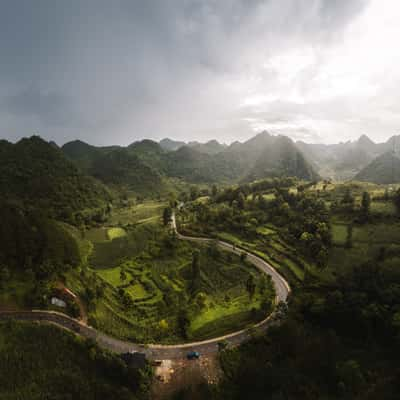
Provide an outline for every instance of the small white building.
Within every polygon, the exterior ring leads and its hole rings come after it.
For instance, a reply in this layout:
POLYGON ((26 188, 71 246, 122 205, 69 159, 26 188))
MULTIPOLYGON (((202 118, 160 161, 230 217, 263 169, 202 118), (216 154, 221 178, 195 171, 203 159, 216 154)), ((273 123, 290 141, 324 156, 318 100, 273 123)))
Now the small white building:
POLYGON ((58 298, 54 297, 52 297, 51 300, 51 304, 54 305, 58 306, 59 307, 66 308, 66 302, 58 298))

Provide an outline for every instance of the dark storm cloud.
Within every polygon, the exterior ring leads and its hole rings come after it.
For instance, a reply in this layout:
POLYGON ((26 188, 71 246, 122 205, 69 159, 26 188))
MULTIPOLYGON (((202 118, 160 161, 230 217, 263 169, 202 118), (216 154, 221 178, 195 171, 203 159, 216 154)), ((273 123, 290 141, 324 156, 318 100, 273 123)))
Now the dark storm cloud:
POLYGON ((166 136, 189 139, 207 139, 213 137, 229 140, 251 135, 250 125, 242 123, 243 110, 237 111, 239 105, 248 92, 248 82, 260 75, 259 69, 269 58, 282 51, 306 43, 319 47, 336 40, 346 25, 364 9, 366 2, 361 0, 285 0, 247 1, 243 0, 175 1, 27 0, 3 0, 0 4, 0 136, 14 140, 21 136, 38 132, 61 143, 78 137, 93 143, 128 143, 140 137, 160 138, 166 136))

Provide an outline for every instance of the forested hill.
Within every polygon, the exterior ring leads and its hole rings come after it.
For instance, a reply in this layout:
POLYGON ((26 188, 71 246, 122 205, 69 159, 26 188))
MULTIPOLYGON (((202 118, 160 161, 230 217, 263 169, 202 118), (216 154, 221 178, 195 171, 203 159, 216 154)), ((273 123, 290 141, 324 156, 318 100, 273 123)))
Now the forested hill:
POLYGON ((0 263, 0 267, 5 266, 12 270, 29 269, 40 280, 50 277, 58 268, 63 269, 65 265, 78 265, 80 256, 75 241, 59 221, 64 221, 79 226, 96 221, 102 221, 110 208, 111 196, 107 188, 93 178, 83 175, 75 165, 64 156, 60 149, 36 136, 24 139, 15 144, 4 141, 0 142, 0 263))
MULTIPOLYGON (((160 173, 147 162, 149 158, 156 163, 156 158, 150 151, 151 146, 142 146, 140 149, 133 145, 124 148, 119 146, 99 147, 93 146, 78 140, 72 142, 66 143, 62 148, 63 153, 80 168, 84 172, 100 180, 105 184, 122 186, 126 188, 141 194, 150 194, 162 189, 163 184, 160 173)), ((159 148, 158 144, 155 145, 159 148)))
POLYGON ((311 165, 306 159, 304 155, 298 150, 293 142, 288 138, 283 136, 274 137, 273 145, 265 147, 247 177, 247 181, 251 181, 268 177, 295 177, 310 181, 317 180, 320 178, 311 165))
POLYGON ((14 202, 26 209, 39 209, 48 216, 64 219, 69 219, 71 215, 80 212, 86 212, 90 210, 106 208, 111 199, 109 192, 106 187, 92 178, 82 174, 75 165, 68 160, 60 150, 38 137, 35 136, 23 139, 15 144, 4 141, 0 142, 0 190, 2 194, 2 201, 14 202))
POLYGON ((145 191, 150 187, 162 187, 160 177, 171 178, 179 178, 192 183, 229 182, 237 182, 247 177, 261 179, 265 177, 277 176, 282 177, 292 176, 308 180, 316 179, 318 175, 310 164, 291 139, 281 136, 272 136, 265 131, 243 143, 236 142, 228 146, 219 144, 216 140, 203 144, 176 142, 164 139, 159 143, 149 140, 138 141, 126 147, 95 147, 79 141, 71 142, 64 145, 62 149, 66 155, 85 171, 107 183, 126 184, 136 191, 145 191))
POLYGON ((381 155, 376 158, 363 169, 355 176, 355 180, 365 181, 377 183, 382 184, 386 184, 400 182, 400 159, 394 152, 390 151, 381 155))
POLYGON ((235 159, 228 158, 225 153, 220 153, 216 155, 212 155, 200 152, 194 149, 185 146, 173 152, 167 153, 165 157, 165 170, 168 175, 174 177, 181 178, 190 182, 200 183, 205 182, 234 181, 240 176, 241 172, 240 166, 235 159))

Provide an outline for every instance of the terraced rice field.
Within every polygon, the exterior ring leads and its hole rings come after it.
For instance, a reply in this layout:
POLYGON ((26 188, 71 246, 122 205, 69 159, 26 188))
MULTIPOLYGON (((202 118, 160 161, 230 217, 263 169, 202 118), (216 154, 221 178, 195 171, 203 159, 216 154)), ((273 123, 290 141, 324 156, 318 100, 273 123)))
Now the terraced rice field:
POLYGON ((158 342, 171 343, 208 338, 240 329, 261 319, 268 313, 274 296, 271 282, 261 284, 263 276, 256 268, 231 253, 219 251, 205 245, 202 246, 173 238, 161 224, 160 211, 164 207, 158 204, 137 205, 135 215, 158 222, 119 226, 110 226, 94 228, 85 232, 85 241, 91 243, 92 250, 88 260, 89 269, 84 277, 70 274, 68 284, 84 297, 86 287, 92 285, 95 293, 100 286, 102 294, 96 301, 95 307, 89 310, 90 323, 104 331, 115 336, 140 342, 158 342), (194 250, 199 251, 200 274, 194 284, 192 266, 193 254, 194 250), (250 296, 246 284, 251 277, 256 287, 254 295, 250 296), (184 333, 182 329, 182 315, 187 320, 184 333))

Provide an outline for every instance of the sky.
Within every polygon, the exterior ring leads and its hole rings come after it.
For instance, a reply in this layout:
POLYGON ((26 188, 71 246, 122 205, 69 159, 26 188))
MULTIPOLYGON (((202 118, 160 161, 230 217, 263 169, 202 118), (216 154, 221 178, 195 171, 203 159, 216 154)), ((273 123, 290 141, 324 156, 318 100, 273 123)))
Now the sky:
POLYGON ((0 0, 0 138, 15 141, 22 137, 37 134, 61 144, 73 139, 80 139, 96 145, 119 144, 125 145, 144 138, 206 141, 214 138, 222 142, 243 141, 263 130, 308 142, 333 143, 355 139, 363 133, 378 142, 400 132, 400 2, 396 0, 71 0, 0 0))

